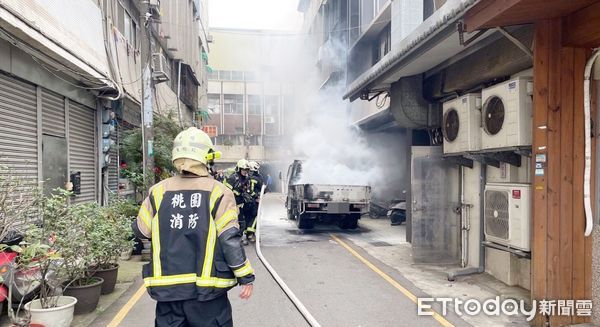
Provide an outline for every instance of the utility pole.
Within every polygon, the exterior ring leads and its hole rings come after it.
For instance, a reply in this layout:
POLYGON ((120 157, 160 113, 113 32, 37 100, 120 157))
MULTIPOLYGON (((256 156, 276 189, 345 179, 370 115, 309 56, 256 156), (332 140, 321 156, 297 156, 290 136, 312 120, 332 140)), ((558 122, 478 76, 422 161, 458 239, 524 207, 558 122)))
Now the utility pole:
POLYGON ((153 43, 151 37, 151 26, 152 16, 149 10, 148 2, 143 0, 139 0, 142 24, 141 29, 142 34, 141 41, 141 52, 143 76, 142 81, 142 119, 143 157, 143 165, 144 183, 146 187, 146 193, 155 182, 154 167, 154 151, 153 144, 154 140, 153 119, 153 110, 154 88, 152 77, 152 66, 151 66, 153 50, 153 43))

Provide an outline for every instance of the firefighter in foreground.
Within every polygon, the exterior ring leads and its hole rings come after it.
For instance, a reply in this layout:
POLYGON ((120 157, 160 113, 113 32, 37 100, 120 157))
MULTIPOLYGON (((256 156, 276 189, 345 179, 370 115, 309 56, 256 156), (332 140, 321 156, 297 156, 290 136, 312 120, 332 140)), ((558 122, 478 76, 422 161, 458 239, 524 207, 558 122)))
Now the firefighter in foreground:
POLYGON ((152 187, 149 196, 144 200, 133 228, 137 235, 152 239, 152 260, 143 267, 144 282, 151 297, 157 301, 155 326, 232 326, 232 309, 226 292, 240 283, 242 288, 239 296, 243 299, 249 299, 253 290, 254 272, 240 243, 239 226, 237 220, 238 212, 233 193, 222 184, 209 177, 207 165, 216 154, 210 138, 199 129, 191 127, 175 137, 172 160, 180 174, 162 181, 152 187))
POLYGON ((248 240, 244 236, 247 225, 245 216, 248 206, 253 200, 249 192, 250 186, 250 181, 249 177, 250 171, 250 165, 248 161, 243 158, 236 163, 235 173, 231 174, 224 182, 224 185, 231 189, 235 197, 236 204, 239 210, 238 221, 240 228, 239 230, 242 244, 247 246, 248 240))
POLYGON ((245 234, 248 241, 255 242, 256 220, 260 198, 261 191, 263 184, 263 178, 260 172, 260 164, 255 161, 250 161, 249 164, 250 168, 249 179, 249 189, 248 191, 252 199, 250 202, 244 205, 244 216, 246 223, 246 227, 245 234))

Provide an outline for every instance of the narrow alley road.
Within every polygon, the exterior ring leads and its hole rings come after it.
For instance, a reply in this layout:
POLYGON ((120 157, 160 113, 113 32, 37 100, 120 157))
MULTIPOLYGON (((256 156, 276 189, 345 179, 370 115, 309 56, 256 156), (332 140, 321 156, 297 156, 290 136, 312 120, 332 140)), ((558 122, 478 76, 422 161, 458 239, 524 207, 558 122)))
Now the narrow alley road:
MULTIPOLYGON (((418 317, 414 297, 425 295, 392 269, 373 258, 343 236, 356 236, 369 231, 364 228, 353 231, 344 231, 332 226, 318 226, 310 232, 299 231, 294 224, 286 219, 282 196, 277 194, 265 195, 261 231, 263 254, 322 326, 470 326, 456 316, 418 317)), ((259 261, 253 247, 249 245, 247 252, 256 271, 255 293, 249 301, 243 301, 238 298, 239 289, 235 289, 229 293, 234 312, 234 324, 248 326, 308 326, 305 321, 259 261)), ((92 326, 152 326, 154 317, 154 302, 140 289, 136 303, 127 297, 98 319, 92 326), (118 312, 128 304, 133 305, 121 321, 118 312)), ((135 290, 130 293, 135 297, 135 290)))

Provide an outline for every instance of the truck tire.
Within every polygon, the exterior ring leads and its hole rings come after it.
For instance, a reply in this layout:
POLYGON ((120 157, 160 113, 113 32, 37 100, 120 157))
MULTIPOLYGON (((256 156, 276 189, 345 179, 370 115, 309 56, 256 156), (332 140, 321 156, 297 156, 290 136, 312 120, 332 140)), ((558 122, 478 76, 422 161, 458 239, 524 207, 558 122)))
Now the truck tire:
POLYGON ((345 216, 339 219, 338 226, 342 229, 354 229, 358 228, 358 219, 361 217, 358 215, 353 215, 355 214, 351 215, 345 216))
POLYGON ((291 209, 288 209, 287 212, 287 216, 289 220, 296 220, 296 217, 291 209))
POLYGON ((312 229, 314 226, 314 220, 308 218, 308 216, 304 214, 297 216, 297 224, 299 229, 312 229))

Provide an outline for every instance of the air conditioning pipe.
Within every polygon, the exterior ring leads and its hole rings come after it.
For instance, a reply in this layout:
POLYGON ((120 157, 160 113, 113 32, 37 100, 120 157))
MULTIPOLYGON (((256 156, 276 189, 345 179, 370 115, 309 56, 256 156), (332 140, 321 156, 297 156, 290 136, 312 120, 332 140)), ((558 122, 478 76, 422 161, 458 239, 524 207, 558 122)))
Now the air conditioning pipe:
POLYGON ((450 272, 448 274, 447 279, 450 281, 454 281, 457 277, 470 275, 475 274, 483 273, 485 270, 485 247, 483 244, 485 238, 484 219, 485 209, 484 205, 485 197, 485 187, 487 180, 487 172, 486 165, 481 164, 480 181, 480 218, 479 233, 480 237, 479 242, 479 263, 478 267, 473 267, 450 272))
POLYGON ((586 65, 584 75, 584 105, 585 149, 585 160, 584 183, 584 197, 585 219, 586 225, 584 235, 586 237, 590 236, 593 228, 593 217, 591 201, 591 140, 591 75, 592 69, 596 60, 600 54, 600 49, 596 49, 586 65))

